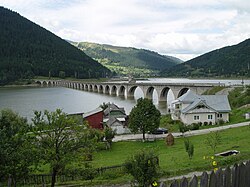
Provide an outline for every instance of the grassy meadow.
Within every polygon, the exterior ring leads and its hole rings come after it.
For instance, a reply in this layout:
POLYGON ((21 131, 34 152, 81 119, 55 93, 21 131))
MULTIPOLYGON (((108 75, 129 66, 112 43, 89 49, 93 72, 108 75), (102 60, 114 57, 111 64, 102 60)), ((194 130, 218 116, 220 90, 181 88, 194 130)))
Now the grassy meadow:
MULTIPOLYGON (((185 173, 185 172, 201 170, 212 169, 210 160, 204 160, 204 156, 213 156, 213 150, 204 143, 208 135, 200 135, 198 136, 189 137, 189 139, 194 145, 194 155, 192 159, 190 159, 185 151, 184 144, 184 138, 176 138, 174 146, 169 147, 165 145, 165 140, 158 140, 154 142, 143 142, 139 141, 119 142, 113 143, 112 148, 110 151, 105 150, 99 151, 94 154, 94 159, 92 163, 95 168, 123 164, 126 159, 138 151, 144 149, 153 149, 159 156, 160 166, 166 175, 176 175, 185 173)), ((226 130, 219 132, 221 139, 221 143, 216 150, 217 153, 233 149, 237 149, 241 153, 235 156, 221 157, 215 157, 219 164, 219 167, 234 163, 236 161, 245 160, 250 159, 250 126, 245 126, 247 127, 243 127, 226 130)))

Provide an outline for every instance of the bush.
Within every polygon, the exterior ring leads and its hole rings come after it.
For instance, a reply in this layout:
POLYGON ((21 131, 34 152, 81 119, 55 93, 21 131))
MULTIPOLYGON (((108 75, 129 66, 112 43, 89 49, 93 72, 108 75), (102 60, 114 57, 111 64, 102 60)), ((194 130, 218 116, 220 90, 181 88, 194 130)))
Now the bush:
POLYGON ((210 126, 213 125, 212 121, 210 121, 209 124, 210 126))
POLYGON ((188 140, 190 139, 185 139, 184 142, 185 149, 189 157, 190 160, 193 156, 194 152, 194 145, 188 140))
POLYGON ((193 123, 190 128, 190 130, 198 130, 200 126, 199 123, 193 123))
POLYGON ((64 170, 62 174, 64 174, 69 177, 75 178, 76 177, 80 177, 84 180, 93 180, 96 175, 97 177, 97 173, 98 174, 96 169, 92 168, 89 164, 85 164, 85 167, 77 168, 68 168, 64 170))
POLYGON ((142 151, 129 158, 125 163, 125 171, 130 174, 134 177, 135 182, 139 184, 139 186, 148 186, 159 177, 159 161, 157 155, 152 151, 148 152, 146 151, 142 151))
POLYGON ((218 123, 219 125, 223 125, 225 123, 223 119, 219 119, 218 123))
POLYGON ((204 122, 203 125, 206 126, 208 125, 208 122, 204 122))
POLYGON ((180 123, 179 126, 179 131, 183 133, 184 133, 189 130, 189 127, 185 125, 182 123, 180 123))

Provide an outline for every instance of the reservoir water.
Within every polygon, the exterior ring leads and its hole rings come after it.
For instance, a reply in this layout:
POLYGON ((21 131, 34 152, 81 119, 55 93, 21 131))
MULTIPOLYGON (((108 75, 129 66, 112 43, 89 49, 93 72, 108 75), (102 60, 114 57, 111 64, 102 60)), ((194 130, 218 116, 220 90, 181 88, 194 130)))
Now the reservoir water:
MULTIPOLYGON (((136 90, 135 95, 135 99, 131 100, 120 97, 113 96, 91 92, 84 91, 61 87, 48 87, 44 88, 38 87, 31 88, 0 88, 0 110, 5 108, 9 108, 17 112, 22 116, 26 117, 30 120, 33 116, 35 110, 41 111, 45 110, 53 111, 58 108, 64 109, 62 110, 67 113, 87 112, 92 110, 96 108, 104 102, 107 103, 107 102, 114 103, 121 107, 124 107, 126 112, 129 113, 135 104, 137 99, 143 96, 142 91, 139 89, 136 90)), ((242 80, 202 80, 180 79, 166 79, 149 79, 150 82, 156 82, 187 83, 198 83, 202 82, 207 83, 224 83, 228 85, 241 84, 242 80)), ((153 97, 153 102, 162 113, 166 113, 166 105, 158 106, 157 96, 154 92, 153 97)), ((250 85, 250 80, 244 80, 244 84, 250 85)), ((168 100, 172 100, 171 91, 168 96, 168 100)))

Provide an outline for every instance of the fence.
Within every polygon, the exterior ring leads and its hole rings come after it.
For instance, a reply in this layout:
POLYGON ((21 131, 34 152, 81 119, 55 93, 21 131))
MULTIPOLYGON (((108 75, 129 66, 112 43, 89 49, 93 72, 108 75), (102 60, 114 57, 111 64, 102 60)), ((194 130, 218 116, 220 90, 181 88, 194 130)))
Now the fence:
MULTIPOLYGON (((17 186, 36 185, 46 186, 46 184, 50 184, 52 175, 50 174, 36 174, 32 175, 29 175, 22 179, 16 180, 17 186)), ((84 180, 82 175, 76 172, 68 175, 66 175, 60 174, 56 176, 56 182, 60 182, 61 183, 71 181, 84 180)), ((105 173, 110 171, 114 172, 114 170, 117 172, 122 171, 124 167, 124 165, 114 165, 116 166, 101 167, 96 169, 96 174, 101 175, 105 173)), ((14 182, 10 176, 8 179, 0 179, 0 187, 3 186, 11 186, 15 183, 14 182)))
POLYGON ((210 175, 206 172, 203 172, 203 173, 199 180, 198 177, 194 175, 190 181, 188 181, 188 179, 184 177, 179 181, 175 180, 168 185, 165 181, 160 184, 160 187, 168 187, 166 186, 175 187, 226 187, 249 187, 250 185, 250 161, 247 161, 249 162, 239 164, 235 164, 232 168, 228 167, 224 170, 220 169, 215 172, 213 170, 210 175))
MULTIPOLYGON (((160 187, 217 187, 250 187, 250 161, 245 162, 247 163, 235 164, 232 168, 228 167, 224 170, 220 169, 215 172, 213 171, 209 174, 205 171, 199 178, 194 175, 190 180, 184 177, 180 180, 175 180, 171 182, 161 182, 160 187)), ((51 175, 31 175, 20 181, 17 181, 19 186, 32 185, 36 185, 45 186, 45 184, 49 184, 51 181, 51 175)), ((82 177, 77 175, 75 176, 57 175, 57 182, 62 182, 71 181, 82 180, 82 177)), ((97 169, 97 173, 101 174, 109 170, 114 172, 114 169, 122 170, 123 165, 116 165, 118 166, 104 167, 97 169)), ((5 183, 0 183, 0 186, 7 186, 7 182, 5 183)), ((10 182, 10 177, 9 180, 10 182)))

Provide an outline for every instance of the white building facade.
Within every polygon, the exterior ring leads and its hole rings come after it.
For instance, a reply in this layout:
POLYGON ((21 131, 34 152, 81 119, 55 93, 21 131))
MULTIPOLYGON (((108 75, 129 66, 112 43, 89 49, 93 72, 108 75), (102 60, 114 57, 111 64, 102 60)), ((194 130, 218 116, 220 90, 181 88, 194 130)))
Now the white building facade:
POLYGON ((198 95, 193 92, 190 89, 189 91, 171 103, 171 116, 173 120, 181 120, 184 124, 189 125, 194 123, 207 124, 213 124, 220 123, 220 121, 227 122, 229 121, 229 113, 231 110, 228 99, 226 95, 198 95))

